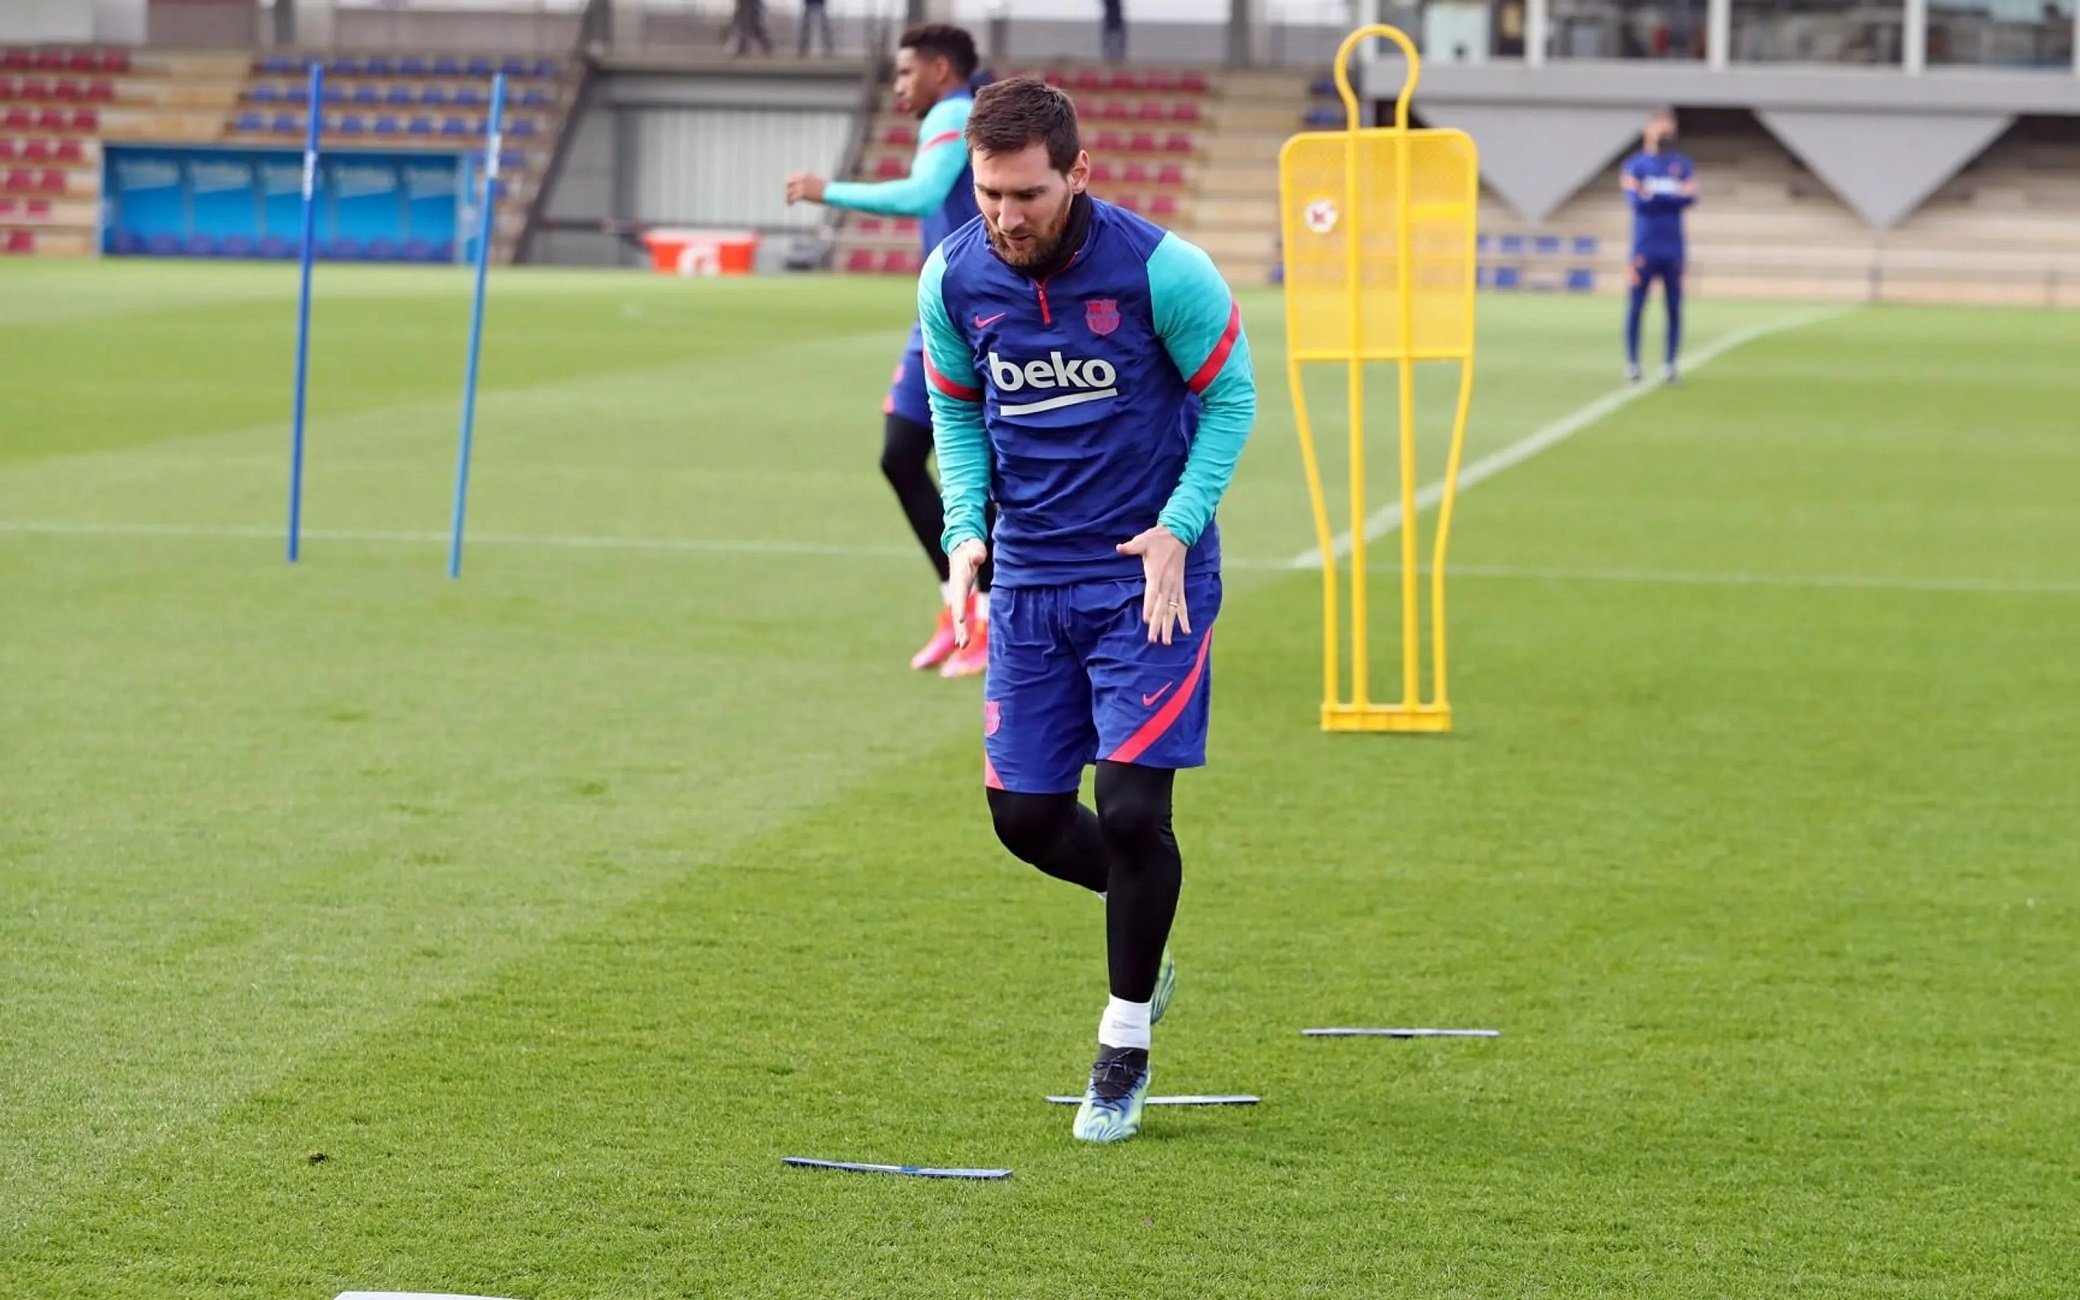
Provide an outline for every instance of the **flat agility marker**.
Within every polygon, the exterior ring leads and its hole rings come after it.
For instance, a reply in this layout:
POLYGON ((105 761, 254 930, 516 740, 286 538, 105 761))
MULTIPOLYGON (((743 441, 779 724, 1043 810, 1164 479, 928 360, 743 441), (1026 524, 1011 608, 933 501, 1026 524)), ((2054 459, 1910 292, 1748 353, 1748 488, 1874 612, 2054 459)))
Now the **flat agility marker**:
MULTIPOLYGON (((1233 1095, 1192 1095, 1150 1096, 1145 1099, 1144 1104, 1150 1106, 1246 1106, 1259 1104, 1260 1098, 1254 1095, 1237 1094, 1233 1095)), ((1080 1105, 1083 1099, 1081 1095, 1049 1095, 1044 1099, 1049 1103, 1057 1105, 1080 1105)))
POLYGON ((1303 1036, 1326 1037, 1452 1038, 1463 1037, 1478 1038, 1500 1038, 1500 1030, 1480 1028, 1310 1028, 1302 1030, 1303 1036))
POLYGON ((963 1168, 940 1168, 822 1160, 799 1157, 782 1157, 783 1164, 796 1167, 941 1179, 982 1180, 1001 1180, 1010 1178, 1013 1171, 1009 1169, 963 1168))

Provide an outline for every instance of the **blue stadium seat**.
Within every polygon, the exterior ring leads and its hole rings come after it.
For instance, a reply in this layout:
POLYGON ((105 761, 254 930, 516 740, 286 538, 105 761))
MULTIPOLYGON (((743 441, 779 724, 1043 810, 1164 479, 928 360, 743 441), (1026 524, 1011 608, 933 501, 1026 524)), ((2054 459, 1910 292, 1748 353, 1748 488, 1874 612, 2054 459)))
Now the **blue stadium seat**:
POLYGON ((539 89, 527 89, 520 94, 517 101, 520 106, 532 108, 542 108, 550 106, 552 98, 547 92, 539 89))
POLYGON ((537 130, 536 123, 531 119, 519 119, 511 123, 508 129, 508 134, 517 139, 531 138, 535 135, 537 130))
POLYGON ((396 260, 397 255, 397 247, 391 239, 377 237, 371 240, 363 251, 367 260, 382 261, 396 260))
POLYGON ((116 253, 133 255, 145 252, 146 244, 142 236, 130 231, 118 231, 113 234, 111 243, 112 249, 116 253))
POLYGON ((265 236, 260 241, 258 251, 260 257, 274 259, 287 258, 295 255, 296 249, 292 242, 279 236, 265 236))
POLYGON ((295 133, 304 129, 304 119, 299 115, 285 113, 276 115, 271 124, 271 129, 278 133, 295 133))
POLYGON ((1310 93, 1317 96, 1332 96, 1338 94, 1333 74, 1324 74, 1316 79, 1310 86, 1310 93))
POLYGON ((384 101, 387 105, 397 107, 409 107, 416 102, 417 97, 413 89, 408 86, 400 85, 392 85, 385 94, 384 101))
POLYGON ((180 240, 170 233, 159 233, 149 236, 146 247, 151 255, 165 256, 177 254, 180 250, 180 240))
POLYGON ((363 85, 356 88, 352 93, 351 100, 356 106, 373 106, 381 103, 382 93, 377 87, 370 85, 363 85))
POLYGON ((280 102, 283 98, 281 89, 272 83, 261 83, 253 88, 250 97, 254 102, 268 104, 280 102))
POLYGON ((441 136, 459 136, 471 134, 469 123, 461 118, 450 117, 443 120, 440 129, 441 136))
POLYGON ((428 69, 425 60, 417 57, 407 57, 400 60, 397 71, 402 75, 412 77, 419 77, 427 75, 428 69))
POLYGON ((1476 271, 1476 289, 1487 289, 1492 287, 1492 274, 1489 267, 1477 266, 1476 271))
POLYGON ((513 171, 524 169, 528 164, 528 156, 525 151, 513 149, 507 149, 500 152, 500 165, 502 170, 513 171))
POLYGON ((234 130, 241 132, 260 132, 266 129, 267 122, 263 115, 255 112, 247 112, 239 115, 234 124, 234 130))
POLYGON ((309 97, 308 86, 300 83, 288 86, 283 89, 281 98, 284 102, 296 104, 307 104, 309 97))
POLYGON ((433 245, 428 241, 421 239, 412 239, 403 246, 402 256, 406 261, 423 262, 432 260, 433 245))
POLYGON ((301 61, 291 57, 278 55, 267 58, 261 65, 261 72, 276 75, 292 74, 302 70, 301 61))
POLYGON ((1545 255, 1558 255, 1562 250, 1562 241, 1559 236, 1547 235, 1540 235, 1535 238, 1535 249, 1538 254, 1545 255))
POLYGON ((338 237, 320 244, 320 252, 323 257, 339 260, 357 260, 363 255, 363 247, 358 240, 346 237, 338 237))
POLYGON ((449 93, 445 88, 438 86, 428 86, 420 90, 417 101, 424 106, 443 106, 449 103, 449 93))
POLYGON ((1499 267, 1494 270, 1491 287, 1501 290, 1513 290, 1521 287, 1521 269, 1516 267, 1499 267))
POLYGON ((1525 251, 1526 244, 1525 237, 1520 234, 1506 234, 1499 237, 1499 251, 1506 255, 1522 255, 1525 251))
POLYGON ((349 135, 357 135, 366 133, 367 123, 361 116, 354 114, 348 114, 338 119, 337 128, 339 133, 349 135))
POLYGON ((486 101, 486 96, 481 92, 473 87, 462 87, 457 89, 452 98, 452 103, 458 107, 482 107, 486 101))
POLYGON ((1304 124, 1313 128, 1334 128, 1344 124, 1345 116, 1341 109, 1322 107, 1310 109, 1305 115, 1304 124))
POLYGON ((215 237, 202 233, 197 233, 188 237, 182 249, 190 256, 203 257, 215 256, 219 250, 215 237))
POLYGON ((467 74, 474 77, 488 78, 495 74, 497 67, 491 60, 482 58, 473 58, 468 61, 465 69, 467 74))
POLYGON ((1582 268, 1568 270, 1565 283, 1567 291, 1583 293, 1592 292, 1594 288, 1594 270, 1582 268))
POLYGON ((456 77, 462 75, 462 70, 458 60, 443 57, 434 59, 431 70, 433 76, 456 77))
POLYGON ((432 246, 432 255, 431 260, 442 263, 452 263, 456 257, 456 245, 451 241, 439 241, 432 246))
POLYGON ((557 76, 560 70, 560 66, 556 60, 544 58, 537 60, 535 67, 535 74, 540 77, 551 78, 557 76))
POLYGON ((1593 236, 1575 236, 1572 241, 1572 251, 1575 256, 1596 256, 1598 252, 1598 239, 1593 236))
POLYGON ((408 135, 418 136, 431 135, 434 131, 434 126, 431 120, 425 117, 414 117, 410 120, 407 130, 408 135))
POLYGON ((394 136, 401 133, 401 124, 395 116, 382 115, 375 118, 372 125, 372 133, 379 136, 394 136))
POLYGON ((375 56, 367 59, 364 66, 367 74, 371 76, 389 76, 394 74, 396 68, 387 57, 375 56))
POLYGON ((347 92, 341 87, 334 85, 326 85, 322 91, 322 101, 326 104, 344 104, 347 100, 347 92))
POLYGON ((500 66, 500 71, 510 77, 526 77, 534 75, 534 66, 530 61, 519 58, 506 58, 500 66))
POLYGON ((363 65, 359 59, 351 56, 342 56, 332 59, 328 71, 333 74, 345 76, 359 76, 363 70, 363 65))
POLYGON ((242 235, 228 235, 223 241, 219 254, 224 257, 245 259, 253 256, 254 248, 252 239, 242 235))
POLYGON ((1476 244, 1476 251, 1483 254, 1489 250, 1491 239, 1490 235, 1485 232, 1477 233, 1476 244))

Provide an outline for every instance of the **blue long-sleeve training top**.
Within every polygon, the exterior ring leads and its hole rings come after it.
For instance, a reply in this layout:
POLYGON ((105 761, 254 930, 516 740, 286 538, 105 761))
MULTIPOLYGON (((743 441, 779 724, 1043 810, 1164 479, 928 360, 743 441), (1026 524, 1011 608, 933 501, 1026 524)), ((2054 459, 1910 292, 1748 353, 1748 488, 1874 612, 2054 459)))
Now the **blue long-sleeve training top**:
POLYGON ((1696 178, 1696 167, 1685 155, 1665 149, 1657 153, 1638 152, 1626 160, 1622 173, 1635 181, 1638 188, 1626 191, 1634 215, 1632 253, 1638 257, 1681 260, 1685 254, 1683 211, 1695 202, 1694 196, 1683 191, 1696 178))
POLYGON ((992 544, 998 584, 1009 587, 1140 577, 1141 560, 1113 549, 1160 522, 1187 545, 1190 572, 1219 567, 1219 536, 1213 518, 1251 431, 1257 399, 1248 343, 1232 292, 1202 249, 1102 200, 1081 199, 1090 209, 1087 235, 1066 266, 1044 279, 1032 279, 998 257, 979 218, 952 234, 928 260, 919 281, 919 305, 946 523, 942 541, 948 550, 984 534, 985 505, 993 498, 999 510, 992 544))
POLYGON ((831 206, 883 216, 919 217, 922 251, 928 255, 948 234, 978 215, 964 130, 973 105, 972 92, 962 89, 936 103, 922 119, 917 147, 908 176, 885 182, 828 181, 822 201, 831 206))

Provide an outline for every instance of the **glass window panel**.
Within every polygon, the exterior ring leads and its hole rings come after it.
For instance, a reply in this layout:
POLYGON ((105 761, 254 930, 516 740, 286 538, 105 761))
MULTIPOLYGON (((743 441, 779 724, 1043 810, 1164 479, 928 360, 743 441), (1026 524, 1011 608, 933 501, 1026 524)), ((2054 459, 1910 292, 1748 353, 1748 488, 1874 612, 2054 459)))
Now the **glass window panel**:
POLYGON ((2075 0, 1929 0, 1927 62, 1931 65, 1969 65, 2069 69, 2073 66, 2075 0))
POLYGON ((1549 57, 1553 59, 1704 59, 1708 11, 1705 0, 1553 0, 1550 20, 1549 57))
POLYGON ((1905 7, 1901 1, 1865 3, 1860 0, 1732 0, 1731 56, 1734 61, 1877 64, 1900 64, 1905 7))

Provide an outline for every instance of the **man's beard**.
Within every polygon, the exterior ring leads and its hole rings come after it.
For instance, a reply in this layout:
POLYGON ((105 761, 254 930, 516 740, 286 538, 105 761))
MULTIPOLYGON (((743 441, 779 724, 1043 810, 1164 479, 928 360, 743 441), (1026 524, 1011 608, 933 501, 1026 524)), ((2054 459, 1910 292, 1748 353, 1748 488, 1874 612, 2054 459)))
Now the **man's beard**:
POLYGON ((1075 197, 1073 192, 1066 196, 1058 212, 1044 225, 1029 223, 1027 232, 1030 237, 1022 243, 1015 243, 1007 239, 993 221, 985 219, 989 237, 995 250, 1006 263, 1015 267, 1045 266, 1057 255, 1066 232, 1075 197))

